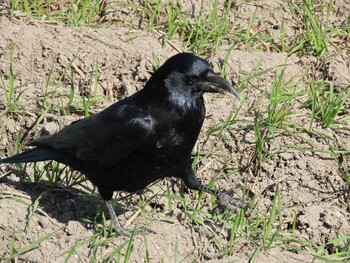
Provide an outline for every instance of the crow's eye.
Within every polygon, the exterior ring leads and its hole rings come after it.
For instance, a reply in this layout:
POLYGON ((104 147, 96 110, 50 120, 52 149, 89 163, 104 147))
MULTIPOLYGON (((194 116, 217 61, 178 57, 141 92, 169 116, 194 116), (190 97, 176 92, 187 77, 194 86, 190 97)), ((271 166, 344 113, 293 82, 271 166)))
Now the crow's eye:
POLYGON ((199 78, 199 77, 195 75, 192 75, 188 76, 188 77, 190 84, 192 84, 198 80, 199 78))

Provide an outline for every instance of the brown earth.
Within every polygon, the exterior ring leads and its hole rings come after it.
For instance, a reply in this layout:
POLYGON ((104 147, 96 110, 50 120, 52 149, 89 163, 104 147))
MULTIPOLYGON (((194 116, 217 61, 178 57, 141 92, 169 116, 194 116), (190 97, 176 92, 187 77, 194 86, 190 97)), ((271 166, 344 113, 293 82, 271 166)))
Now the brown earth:
MULTIPOLYGON (((16 85, 22 85, 23 93, 19 99, 25 111, 11 116, 1 112, 0 141, 1 157, 12 154, 17 134, 24 134, 22 145, 40 131, 51 132, 83 116, 79 111, 67 117, 60 109, 68 102, 71 82, 70 70, 60 82, 60 78, 73 59, 75 94, 96 92, 101 99, 93 110, 97 111, 117 100, 133 93, 143 87, 150 75, 155 56, 162 63, 171 56, 184 49, 179 42, 163 45, 158 35, 144 31, 112 26, 100 29, 82 28, 71 28, 24 20, 14 22, 3 16, 0 20, 0 72, 7 84, 10 70, 10 40, 14 42, 13 67, 16 85), (47 92, 56 92, 53 114, 46 114, 43 123, 33 128, 38 117, 45 109, 43 104, 35 99, 43 96, 48 78, 52 70, 47 92), (98 86, 84 85, 89 71, 97 66, 99 71, 98 86)), ((293 136, 286 134, 278 134, 269 147, 277 152, 261 167, 259 176, 250 168, 225 177, 225 171, 232 171, 238 167, 251 167, 249 162, 254 152, 255 139, 253 130, 240 130, 238 125, 224 131, 222 138, 211 136, 207 139, 208 129, 226 120, 240 104, 227 96, 207 96, 207 118, 198 145, 200 151, 211 152, 200 159, 198 178, 207 183, 214 177, 216 188, 231 189, 246 185, 254 199, 254 213, 264 213, 266 207, 270 207, 278 183, 284 224, 282 228, 287 232, 296 218, 295 235, 319 243, 324 243, 337 234, 350 235, 350 210, 349 185, 342 179, 337 162, 330 154, 293 150, 285 145, 308 145, 315 149, 328 149, 335 142, 301 132, 293 136)), ((97 194, 86 195, 82 189, 52 188, 44 183, 30 183, 19 180, 19 171, 1 165, 0 172, 8 175, 0 179, 0 254, 9 257, 13 239, 17 250, 46 235, 54 232, 53 236, 21 257, 26 262, 64 262, 68 249, 97 233, 92 224, 81 220, 82 216, 94 218, 97 209, 102 209, 101 201, 97 194), (31 218, 32 204, 40 197, 40 205, 31 218)), ((147 234, 147 243, 142 235, 137 235, 133 242, 132 262, 144 262, 147 249, 150 262, 172 262, 176 257, 184 262, 197 261, 220 262, 248 262, 258 246, 242 237, 236 238, 232 257, 223 257, 222 252, 214 241, 229 247, 229 230, 226 226, 209 222, 202 227, 194 225, 183 211, 181 201, 172 200, 173 212, 167 213, 167 198, 162 196, 170 184, 174 195, 179 195, 179 184, 171 180, 164 180, 150 188, 159 195, 141 211, 139 207, 140 196, 135 195, 128 199, 133 210, 120 216, 122 222, 127 222, 127 226, 138 224, 156 230, 156 234, 147 234)), ((309 76, 309 69, 317 64, 312 57, 253 51, 243 47, 232 52, 228 61, 228 72, 234 81, 242 79, 245 73, 252 73, 273 68, 261 77, 252 79, 249 90, 241 90, 243 104, 238 118, 242 120, 254 120, 254 108, 265 113, 268 101, 266 93, 270 90, 274 74, 279 70, 278 66, 286 64, 285 79, 294 76, 298 89, 305 91, 304 78, 327 74, 337 84, 345 86, 350 84, 350 75, 344 57, 336 55, 323 62, 327 66, 309 76)), ((298 253, 278 245, 260 253, 256 262, 318 262, 312 253, 298 253)), ((105 260, 116 248, 128 239, 124 237, 113 237, 96 251, 92 251, 88 242, 84 243, 71 258, 70 262, 89 261, 93 254, 99 262, 105 260)), ((299 97, 292 106, 294 113, 287 121, 306 127, 310 124, 310 110, 298 108, 303 99, 299 97)), ((314 128, 337 140, 350 149, 350 129, 345 130, 323 129, 315 123, 314 128)), ((273 8, 272 4, 267 8, 259 5, 257 14, 270 23, 278 23, 282 13, 277 13, 271 18, 268 8, 273 8)), ((229 45, 222 45, 219 50, 209 59, 216 67, 229 51, 229 45)), ((237 18, 239 24, 246 24, 253 7, 249 3, 238 6, 247 17, 237 18)), ((185 198, 194 206, 198 193, 186 193, 185 198)), ((286 27, 287 33, 292 34, 292 19, 286 27)), ((0 100, 5 102, 5 93, 0 89, 0 100)), ((331 21, 336 24, 342 19, 335 17, 331 21)), ((339 9, 348 3, 339 1, 339 9)), ((204 200, 209 204, 211 196, 205 196, 204 200)), ((212 206, 207 204, 205 209, 211 212, 212 206)), ((152 196, 152 192, 145 192, 146 197, 152 196)), ((33 170, 28 167, 27 174, 33 170)))

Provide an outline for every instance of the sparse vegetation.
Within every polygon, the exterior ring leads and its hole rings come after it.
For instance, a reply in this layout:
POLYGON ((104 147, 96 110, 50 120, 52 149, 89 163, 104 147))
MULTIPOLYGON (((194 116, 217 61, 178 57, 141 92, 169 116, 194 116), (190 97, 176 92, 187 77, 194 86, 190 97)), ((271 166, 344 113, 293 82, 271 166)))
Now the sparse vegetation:
MULTIPOLYGON (((6 262, 31 260, 33 250, 48 256, 40 247, 57 235, 71 235, 68 223, 74 220, 63 220, 57 213, 54 199, 67 200, 66 210, 77 209, 71 217, 84 224, 84 232, 71 243, 59 251, 58 261, 69 262, 85 261, 124 262, 144 261, 175 262, 202 262, 209 259, 230 260, 241 251, 248 251, 250 263, 257 261, 262 253, 272 250, 306 255, 305 263, 316 259, 326 262, 346 262, 350 260, 350 232, 342 231, 349 226, 348 205, 350 146, 350 83, 338 82, 327 69, 321 67, 328 58, 340 57, 343 63, 350 53, 350 16, 340 9, 335 1, 288 0, 284 2, 241 3, 215 0, 192 5, 158 0, 115 2, 82 0, 59 1, 27 0, 11 0, 0 4, 0 14, 19 24, 29 20, 38 26, 48 24, 76 27, 100 28, 114 26, 126 29, 125 42, 130 42, 142 32, 160 40, 163 47, 169 46, 177 52, 190 51, 212 59, 214 66, 226 79, 236 80, 241 102, 230 110, 225 118, 216 114, 215 125, 210 126, 193 152, 193 170, 214 189, 221 185, 238 192, 239 197, 252 200, 249 211, 239 210, 235 213, 220 211, 216 199, 204 193, 187 192, 176 182, 169 180, 148 187, 147 191, 137 194, 119 193, 115 200, 116 207, 121 204, 128 209, 136 208, 125 223, 147 228, 157 228, 157 221, 169 224, 169 230, 191 236, 189 240, 173 234, 169 258, 155 258, 151 251, 158 238, 152 234, 142 236, 118 237, 110 231, 109 218, 97 197, 93 196, 96 189, 79 174, 55 162, 19 166, 10 173, 8 167, 0 167, 0 183, 7 183, 4 178, 14 173, 23 187, 16 193, 0 188, 0 199, 23 206, 27 212, 20 215, 23 227, 7 229, 0 220, 0 232, 3 237, 0 246, 0 260, 6 262), (248 67, 235 68, 233 56, 235 50, 265 54, 281 53, 285 56, 272 66, 259 59, 248 67), (338 210, 334 211, 328 206, 329 211, 340 216, 325 214, 324 210, 316 211, 315 226, 303 218, 305 211, 311 212, 317 202, 335 203, 338 210), (55 219, 55 224, 46 224, 40 234, 32 228, 38 215, 55 219), (290 190, 306 191, 312 200, 300 200, 297 192, 293 197, 285 195, 290 190), (32 200, 20 192, 34 181, 40 188, 30 193, 32 200), (311 174, 315 182, 315 190, 302 179, 306 174, 311 174), (294 75, 288 71, 291 64, 297 65, 303 70, 294 75), (329 231, 318 235, 310 232, 321 226, 329 231), (332 224, 331 220, 339 220, 339 225, 332 224), (80 201, 88 207, 73 204, 80 201), (290 172, 291 167, 299 172, 290 172)), ((47 122, 56 122, 60 127, 67 123, 66 117, 72 115, 77 119, 87 116, 102 109, 111 97, 116 98, 115 90, 125 97, 129 85, 122 73, 114 72, 107 76, 121 85, 106 81, 101 93, 101 79, 107 67, 121 59, 108 57, 103 61, 104 51, 87 67, 77 53, 65 61, 60 60, 59 54, 52 55, 44 80, 28 83, 17 77, 22 74, 16 70, 20 49, 14 36, 0 56, 0 151, 0 157, 16 153, 25 146, 29 136, 38 137, 47 122), (30 100, 25 93, 29 84, 34 84, 38 92, 30 100), (8 120, 13 120, 19 128, 10 130, 8 120)), ((147 55, 150 66, 141 67, 128 75, 133 85, 143 86, 145 78, 137 75, 156 70, 164 59, 155 53, 147 55)), ((114 46, 89 31, 81 44, 91 49, 90 40, 114 46)), ((117 68, 133 68, 134 64, 120 63, 117 68)), ((222 108, 226 107, 226 98, 221 98, 222 108)))

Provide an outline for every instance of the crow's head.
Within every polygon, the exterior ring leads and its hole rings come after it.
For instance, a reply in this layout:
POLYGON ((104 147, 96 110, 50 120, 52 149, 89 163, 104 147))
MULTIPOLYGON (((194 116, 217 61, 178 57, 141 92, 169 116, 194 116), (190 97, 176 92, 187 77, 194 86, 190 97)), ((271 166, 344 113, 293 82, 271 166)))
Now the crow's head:
POLYGON ((166 88, 172 100, 177 100, 180 102, 186 100, 191 100, 201 98, 204 93, 208 92, 215 93, 227 91, 231 93, 239 99, 239 95, 233 86, 213 71, 211 65, 205 60, 198 57, 191 53, 180 53, 168 59, 154 74, 151 80, 156 80, 157 84, 155 86, 158 88, 166 88))

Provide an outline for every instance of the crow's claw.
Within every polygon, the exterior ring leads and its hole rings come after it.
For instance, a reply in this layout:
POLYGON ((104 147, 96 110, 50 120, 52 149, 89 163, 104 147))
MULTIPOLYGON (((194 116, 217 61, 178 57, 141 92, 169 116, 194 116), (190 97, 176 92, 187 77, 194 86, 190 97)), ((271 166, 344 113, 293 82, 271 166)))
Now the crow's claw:
POLYGON ((141 228, 136 230, 136 234, 142 234, 140 235, 151 234, 157 234, 155 233, 157 232, 152 229, 147 228, 143 227, 141 228))
POLYGON ((226 193, 221 193, 217 196, 220 204, 227 209, 231 211, 235 211, 238 209, 236 208, 241 208, 245 209, 245 210, 249 208, 250 200, 242 200, 238 198, 235 198, 231 196, 226 193))

